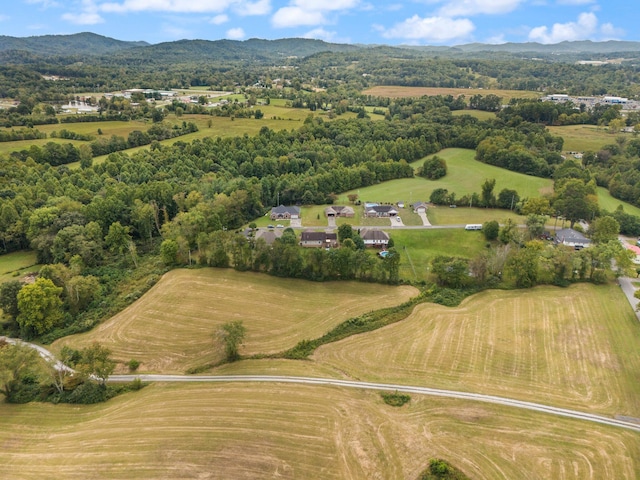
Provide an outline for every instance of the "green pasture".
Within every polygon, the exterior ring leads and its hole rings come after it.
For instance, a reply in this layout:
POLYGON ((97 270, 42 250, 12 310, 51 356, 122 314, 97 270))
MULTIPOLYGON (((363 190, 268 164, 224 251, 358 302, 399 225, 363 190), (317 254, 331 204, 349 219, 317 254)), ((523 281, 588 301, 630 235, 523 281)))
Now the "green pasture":
POLYGON ((469 115, 476 118, 481 121, 495 119, 496 117, 495 112, 490 112, 478 110, 468 110, 455 110, 451 112, 453 116, 469 115))
MULTIPOLYGON (((351 193, 357 193, 361 202, 384 202, 395 203, 402 200, 407 204, 419 201, 427 202, 434 189, 443 188, 456 193, 458 197, 463 195, 481 191, 481 184, 487 179, 496 178, 496 185, 494 191, 496 195, 504 188, 515 189, 519 194, 521 198, 530 197, 535 197, 552 192, 553 186, 552 180, 529 176, 479 162, 474 159, 475 151, 467 149, 449 148, 436 153, 439 157, 444 158, 447 164, 448 172, 446 176, 438 180, 428 180, 421 177, 394 180, 347 192, 340 195, 336 203, 341 204, 348 202, 347 195, 351 193)), ((416 169, 422 165, 424 158, 411 164, 416 169)))
POLYGON ((563 151, 576 151, 580 152, 591 151, 596 152, 600 150, 607 144, 614 144, 617 135, 609 133, 605 128, 592 125, 569 125, 565 126, 549 126, 548 129, 553 135, 560 136, 564 139, 563 151))
POLYGON ((599 207, 610 212, 614 211, 620 205, 622 205, 625 212, 640 217, 640 208, 615 198, 611 196, 608 190, 603 187, 598 187, 597 195, 599 207))
POLYGON ((38 270, 36 254, 34 251, 21 251, 0 255, 0 283, 10 280, 15 279, 21 275, 30 271, 38 270))
POLYGON ((470 258, 478 256, 486 247, 486 241, 480 231, 466 231, 462 228, 457 229, 388 230, 394 242, 394 246, 401 253, 400 278, 412 281, 427 281, 431 260, 438 255, 455 256, 470 258))

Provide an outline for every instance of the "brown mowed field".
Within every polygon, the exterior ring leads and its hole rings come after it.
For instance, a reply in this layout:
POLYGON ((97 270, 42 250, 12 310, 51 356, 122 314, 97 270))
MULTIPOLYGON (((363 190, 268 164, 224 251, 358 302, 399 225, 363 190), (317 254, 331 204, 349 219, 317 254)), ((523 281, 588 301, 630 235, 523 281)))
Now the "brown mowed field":
POLYGON ((416 97, 424 96, 449 95, 456 97, 463 94, 467 98, 477 94, 485 96, 491 94, 496 95, 503 98, 503 102, 506 103, 513 98, 538 98, 542 95, 538 92, 519 90, 478 89, 435 87, 417 87, 395 86, 376 86, 361 92, 366 95, 395 98, 416 97))
POLYGON ((242 321, 246 329, 246 339, 239 353, 246 355, 277 352, 294 346, 298 341, 320 336, 342 321, 369 311, 399 304, 418 294, 417 288, 406 286, 397 287, 353 282, 313 282, 291 279, 282 279, 266 275, 222 269, 207 268, 194 270, 182 269, 172 271, 140 299, 123 311, 89 332, 61 339, 53 345, 55 351, 63 345, 81 348, 96 340, 111 350, 115 359, 124 363, 134 358, 142 363, 140 371, 165 373, 183 372, 192 367, 219 361, 223 356, 222 345, 214 343, 213 335, 217 328, 229 321, 242 321))
POLYGON ((637 376, 640 371, 640 325, 618 286, 596 286, 581 284, 569 288, 541 287, 525 291, 488 291, 469 298, 457 309, 430 304, 419 304, 407 320, 376 331, 356 336, 318 348, 313 357, 318 363, 349 372, 357 379, 443 388, 496 395, 585 411, 590 411, 612 415, 619 414, 640 418, 640 383, 637 376))
POLYGON ((14 480, 50 478, 79 479, 251 479, 415 479, 431 458, 445 458, 476 480, 515 479, 567 479, 639 478, 640 435, 626 430, 486 404, 414 395, 410 403, 399 409, 385 405, 376 392, 324 386, 249 384, 154 384, 138 392, 117 397, 104 404, 85 406, 38 404, 16 405, 0 404, 0 429, 3 433, 0 457, 4 478, 14 480))

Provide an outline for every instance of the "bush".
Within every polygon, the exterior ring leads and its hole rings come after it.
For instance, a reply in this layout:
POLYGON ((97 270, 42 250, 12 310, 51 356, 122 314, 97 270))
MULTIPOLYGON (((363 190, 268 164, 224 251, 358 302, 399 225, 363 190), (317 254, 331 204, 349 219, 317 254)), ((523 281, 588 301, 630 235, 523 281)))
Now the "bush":
POLYGON ((500 227, 498 222, 494 220, 488 221, 484 223, 482 227, 482 231, 484 235, 486 240, 491 241, 498 239, 499 231, 500 227))
POLYGON ((396 407, 400 407, 408 403, 411 399, 410 395, 405 394, 401 394, 396 391, 395 393, 388 393, 384 392, 380 394, 386 404, 396 407))
POLYGON ((420 474, 417 480, 469 480, 469 477, 446 461, 441 459, 431 459, 429 463, 429 467, 420 474))
POLYGON ((134 359, 131 359, 127 364, 129 371, 133 372, 138 370, 137 369, 139 368, 140 364, 140 362, 134 359))
POLYGON ((77 404, 92 404, 106 401, 108 398, 106 385, 88 381, 79 386, 69 394, 69 396, 65 399, 66 403, 77 404))

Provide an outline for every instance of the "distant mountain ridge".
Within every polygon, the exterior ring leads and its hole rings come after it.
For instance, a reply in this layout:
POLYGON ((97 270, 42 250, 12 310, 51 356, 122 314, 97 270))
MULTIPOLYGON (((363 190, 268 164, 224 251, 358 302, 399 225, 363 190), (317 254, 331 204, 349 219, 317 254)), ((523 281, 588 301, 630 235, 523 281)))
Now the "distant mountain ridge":
POLYGON ((14 52, 24 52, 41 57, 54 56, 115 56, 125 60, 145 58, 156 62, 179 61, 185 57, 198 58, 202 60, 221 60, 272 61, 278 58, 293 57, 305 57, 323 52, 345 53, 367 50, 381 51, 388 49, 395 51, 419 52, 423 54, 454 55, 490 52, 500 54, 580 55, 584 56, 616 54, 627 52, 640 53, 640 42, 614 40, 602 42, 585 41, 563 42, 556 44, 542 44, 534 42, 494 44, 473 43, 454 46, 428 46, 337 44, 315 39, 287 38, 272 40, 252 38, 244 41, 226 40, 182 40, 153 44, 142 41, 123 41, 88 32, 69 35, 53 35, 21 37, 0 36, 0 56, 6 64, 14 52))
POLYGON ((77 55, 102 55, 136 47, 143 47, 151 45, 143 41, 132 42, 119 40, 88 32, 67 35, 51 35, 24 37, 0 36, 0 52, 9 50, 24 51, 44 56, 51 55, 62 55, 66 56, 77 55))

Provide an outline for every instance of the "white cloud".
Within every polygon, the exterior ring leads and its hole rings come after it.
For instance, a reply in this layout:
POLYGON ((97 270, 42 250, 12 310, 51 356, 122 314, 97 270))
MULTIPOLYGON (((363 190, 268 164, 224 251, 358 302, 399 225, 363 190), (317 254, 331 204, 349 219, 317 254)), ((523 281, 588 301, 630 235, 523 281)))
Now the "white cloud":
POLYGON ((278 10, 273 16, 271 20, 273 27, 280 28, 288 27, 318 25, 326 23, 326 19, 324 13, 319 11, 310 11, 302 9, 303 8, 292 6, 294 7, 284 7, 278 10))
POLYGON ((327 42, 338 43, 351 43, 351 39, 346 37, 339 37, 336 31, 328 31, 321 27, 320 28, 316 28, 302 35, 302 38, 316 39, 323 40, 327 42))
POLYGON ((54 0, 25 0, 27 4, 41 4, 43 8, 56 7, 60 6, 60 3, 54 0))
POLYGON ((94 1, 95 0, 82 0, 77 11, 67 12, 61 16, 62 19, 68 22, 79 25, 93 25, 105 22, 98 12, 98 8, 94 1))
POLYGON ((254 2, 242 2, 236 7, 233 9, 239 14, 245 16, 253 16, 266 15, 271 12, 271 0, 259 0, 254 2))
POLYGON ((489 44, 497 45, 506 43, 505 37, 504 34, 500 34, 495 36, 487 38, 484 43, 489 44))
POLYGON ((595 3, 596 0, 559 0, 556 2, 560 5, 574 5, 572 6, 581 5, 586 5, 595 3))
POLYGON ((414 16, 383 31, 382 34, 385 38, 399 38, 411 41, 423 41, 441 43, 464 38, 469 36, 475 28, 474 24, 467 18, 455 19, 444 17, 432 17, 424 18, 414 15, 414 16))
POLYGON ((511 12, 524 3, 524 0, 450 0, 439 9, 438 14, 447 17, 468 16, 480 14, 503 14, 511 12))
POLYGON ((72 13, 67 13, 63 14, 61 18, 66 21, 74 24, 81 25, 93 25, 105 22, 104 20, 98 13, 94 12, 84 11, 86 12, 72 13))
POLYGON ((209 22, 210 23, 216 25, 220 25, 229 21, 229 19, 228 15, 224 14, 220 14, 213 17, 209 22))
MULTIPOLYGON (((243 9, 247 4, 254 5, 254 3, 241 0, 124 0, 120 1, 103 2, 100 6, 100 10, 104 12, 119 13, 151 11, 179 13, 201 13, 222 12, 232 7, 243 9)), ((270 2, 258 1, 257 3, 268 3, 270 2)))
POLYGON ((330 14, 344 13, 355 8, 369 8, 369 4, 361 4, 360 0, 291 0, 289 5, 281 8, 273 15, 271 22, 274 27, 279 28, 301 26, 322 25, 332 23, 329 16, 330 14))
POLYGON ((246 36, 244 30, 241 28, 231 28, 233 29, 229 29, 226 33, 226 38, 233 40, 241 40, 246 36))
POLYGON ((564 41, 573 41, 591 38, 598 35, 599 32, 605 35, 611 33, 616 29, 610 24, 604 24, 599 31, 598 26, 598 19, 593 12, 579 14, 577 22, 559 23, 554 24, 550 29, 546 26, 541 26, 533 28, 529 33, 529 40, 536 41, 547 44, 558 43, 564 41))
POLYGON ((602 40, 614 40, 623 38, 626 32, 622 29, 614 27, 611 23, 606 23, 601 26, 600 30, 602 36, 602 40))

